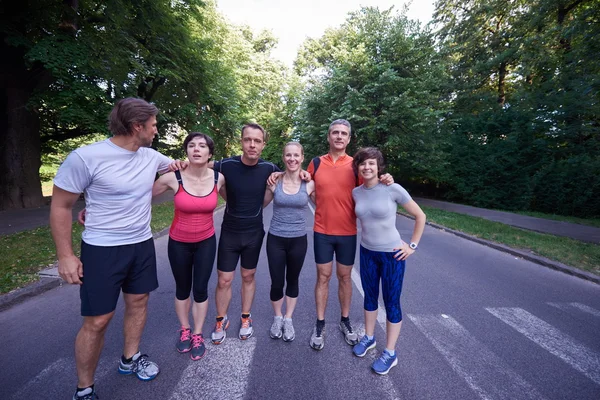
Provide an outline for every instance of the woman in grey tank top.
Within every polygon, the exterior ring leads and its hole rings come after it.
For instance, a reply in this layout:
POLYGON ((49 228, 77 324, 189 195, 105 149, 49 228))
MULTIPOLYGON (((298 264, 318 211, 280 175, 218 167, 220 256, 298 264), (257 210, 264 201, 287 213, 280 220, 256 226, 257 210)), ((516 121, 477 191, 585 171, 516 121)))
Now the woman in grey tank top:
POLYGON ((267 239, 267 253, 272 284, 271 283, 270 297, 274 312, 274 319, 270 331, 271 338, 276 339, 283 338, 284 341, 291 341, 296 337, 292 321, 293 312, 296 305, 299 290, 298 285, 298 279, 305 257, 307 248, 306 215, 310 196, 314 190, 314 181, 307 183, 301 180, 300 173, 304 156, 302 146, 297 142, 289 142, 283 149, 283 161, 285 165, 285 172, 275 185, 268 186, 265 193, 264 207, 273 199, 273 214, 267 239), (284 291, 285 282, 286 313, 282 314, 284 291))

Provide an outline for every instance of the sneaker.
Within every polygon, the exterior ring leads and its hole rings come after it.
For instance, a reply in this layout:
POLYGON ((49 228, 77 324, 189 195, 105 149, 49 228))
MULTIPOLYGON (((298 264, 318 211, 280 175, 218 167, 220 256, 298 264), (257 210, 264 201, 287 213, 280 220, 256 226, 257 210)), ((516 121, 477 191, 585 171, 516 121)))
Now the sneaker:
POLYGON ((293 341, 295 338, 295 332, 293 324, 291 318, 284 318, 283 321, 283 340, 287 342, 293 341))
POLYGON ((239 332, 239 338, 242 340, 246 340, 250 338, 253 334, 252 320, 250 317, 246 318, 241 317, 241 326, 239 332))
POLYGON ((217 320, 215 327, 211 335, 211 342, 216 345, 221 344, 226 337, 226 331, 229 326, 229 320, 226 315, 221 321, 217 320))
POLYGON ((90 387, 89 387, 82 391, 81 392, 79 396, 77 390, 73 396, 73 400, 94 400, 99 399, 94 389, 90 387))
POLYGON ((270 337, 273 339, 279 339, 282 337, 283 317, 281 316, 275 316, 273 322, 273 323, 270 329, 270 337))
POLYGON ((358 344, 358 336, 356 332, 354 330, 351 324, 349 319, 345 321, 341 321, 339 325, 340 329, 344 335, 345 340, 348 344, 353 346, 357 344, 358 344))
POLYGON ((206 349, 204 342, 203 335, 201 334, 193 334, 191 337, 191 342, 192 344, 190 358, 195 361, 200 359, 204 356, 206 349))
POLYGON ((398 362, 397 355, 392 356, 388 352, 384 350, 381 356, 372 364, 372 368, 374 372, 381 375, 385 375, 389 372, 392 367, 396 366, 398 362))
POLYGON ((313 349, 318 350, 322 350, 324 346, 324 324, 320 329, 318 324, 315 324, 310 340, 310 345, 313 349))
POLYGON ((376 341, 374 336, 370 341, 367 336, 368 335, 364 335, 361 339, 360 342, 353 347, 353 354, 359 357, 363 357, 366 355, 367 351, 375 348, 376 346, 376 341))
POLYGON ((135 374, 138 378, 143 381, 149 381, 153 379, 158 375, 159 371, 157 364, 148 360, 148 355, 142 353, 141 355, 139 351, 132 357, 132 361, 129 363, 124 363, 121 357, 120 364, 118 370, 120 374, 128 375, 135 374))
POLYGON ((182 326, 180 330, 179 329, 180 336, 179 340, 176 346, 178 352, 181 353, 185 353, 191 350, 192 346, 191 336, 191 332, 190 328, 187 328, 182 326))

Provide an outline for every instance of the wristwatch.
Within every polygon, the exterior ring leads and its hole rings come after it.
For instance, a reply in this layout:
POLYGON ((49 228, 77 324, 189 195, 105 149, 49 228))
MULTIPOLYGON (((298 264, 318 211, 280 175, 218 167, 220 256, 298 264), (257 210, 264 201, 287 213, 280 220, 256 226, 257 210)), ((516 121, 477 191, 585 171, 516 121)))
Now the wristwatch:
POLYGON ((417 243, 411 242, 409 245, 409 246, 412 250, 416 250, 418 246, 417 243))

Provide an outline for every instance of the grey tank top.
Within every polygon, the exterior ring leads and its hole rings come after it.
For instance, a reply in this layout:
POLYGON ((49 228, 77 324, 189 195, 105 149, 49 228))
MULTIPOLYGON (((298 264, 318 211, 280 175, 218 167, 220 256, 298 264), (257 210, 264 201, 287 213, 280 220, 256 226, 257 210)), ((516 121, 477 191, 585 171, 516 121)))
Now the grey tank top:
POLYGON ((309 198, 306 188, 306 182, 302 181, 299 191, 295 194, 288 194, 283 191, 282 182, 282 178, 276 185, 273 200, 273 216, 271 222, 269 231, 272 235, 289 238, 298 237, 306 235, 306 214, 309 198))

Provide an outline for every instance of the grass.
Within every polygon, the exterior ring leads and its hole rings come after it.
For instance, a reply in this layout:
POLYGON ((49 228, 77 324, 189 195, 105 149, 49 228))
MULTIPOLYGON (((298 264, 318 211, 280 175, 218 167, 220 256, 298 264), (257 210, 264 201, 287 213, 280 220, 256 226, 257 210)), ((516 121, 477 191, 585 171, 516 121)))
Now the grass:
POLYGON ((476 217, 446 211, 430 207, 421 207, 427 215, 427 221, 480 238, 491 241, 504 244, 510 247, 532 252, 536 254, 589 272, 600 274, 600 246, 595 244, 582 242, 573 239, 534 232, 521 229, 500 223, 476 217))
MULTIPOLYGON (((10 235, 0 236, 0 258, 2 262, 0 266, 0 295, 39 280, 38 272, 54 265, 56 258, 55 247, 50 232, 50 228, 47 226, 10 235)), ((153 233, 159 232, 170 226, 173 219, 173 202, 169 201, 164 203, 152 205, 152 212, 151 229, 153 233)), ((83 227, 75 222, 73 226, 73 248, 76 254, 80 254, 80 243, 83 227)), ((219 205, 225 204, 223 199, 219 197, 219 205)))

